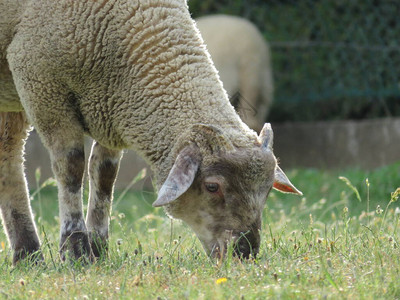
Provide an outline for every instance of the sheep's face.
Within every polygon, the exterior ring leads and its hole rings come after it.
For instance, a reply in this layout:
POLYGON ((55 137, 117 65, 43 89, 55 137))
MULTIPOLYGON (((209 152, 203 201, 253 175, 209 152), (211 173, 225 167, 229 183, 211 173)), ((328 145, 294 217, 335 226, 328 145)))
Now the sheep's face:
POLYGON ((258 253, 260 242, 260 234, 262 214, 266 199, 270 191, 274 187, 287 192, 300 193, 289 181, 277 164, 271 148, 272 142, 272 130, 268 126, 260 136, 260 143, 246 149, 236 149, 223 142, 222 144, 229 147, 217 147, 218 151, 201 152, 201 146, 190 144, 181 150, 169 175, 159 192, 159 197, 153 205, 158 206, 165 205, 168 213, 172 216, 183 220, 193 229, 208 253, 214 256, 224 255, 229 244, 233 246, 234 254, 245 258, 258 253))
POLYGON ((260 233, 262 213, 267 196, 272 187, 276 162, 272 153, 265 153, 260 149, 253 149, 244 151, 239 150, 234 152, 214 155, 213 162, 207 165, 201 165, 191 186, 171 207, 171 214, 175 217, 182 219, 193 229, 203 244, 206 251, 215 255, 225 252, 228 243, 233 243, 235 253, 249 258, 250 253, 257 254, 260 243, 260 233))

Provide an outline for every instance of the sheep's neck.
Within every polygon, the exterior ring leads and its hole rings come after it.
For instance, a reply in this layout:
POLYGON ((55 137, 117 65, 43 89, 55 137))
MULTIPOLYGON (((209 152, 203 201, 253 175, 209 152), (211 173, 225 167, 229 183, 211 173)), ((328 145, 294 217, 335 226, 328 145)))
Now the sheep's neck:
MULTIPOLYGON (((239 143, 237 136, 246 136, 249 129, 241 121, 230 104, 195 26, 185 5, 176 1, 152 0, 134 2, 138 7, 124 4, 124 1, 106 1, 103 6, 95 1, 91 10, 78 6, 82 14, 89 10, 93 12, 84 24, 76 24, 85 28, 72 32, 80 43, 75 43, 72 52, 76 54, 70 62, 75 73, 71 75, 68 84, 73 89, 89 134, 103 145, 112 148, 132 148, 137 150, 157 169, 171 167, 170 152, 180 135, 194 124, 201 123, 217 126, 239 143), (78 36, 82 32, 89 33, 89 36, 78 36)), ((77 13, 74 9, 60 16, 77 13)))
POLYGON ((146 11, 153 17, 145 22, 133 17, 121 31, 125 31, 123 41, 119 43, 119 49, 116 54, 121 60, 124 70, 130 70, 122 72, 121 91, 129 83, 130 88, 129 93, 120 97, 129 101, 129 110, 120 112, 125 116, 122 128, 131 128, 121 133, 126 144, 139 150, 151 164, 159 168, 164 167, 172 148, 181 134, 194 124, 199 123, 214 125, 233 135, 241 135, 249 129, 242 123, 229 102, 216 72, 187 10, 181 6, 175 7, 171 6, 171 2, 167 1, 164 9, 153 9, 151 5, 145 7, 146 11))

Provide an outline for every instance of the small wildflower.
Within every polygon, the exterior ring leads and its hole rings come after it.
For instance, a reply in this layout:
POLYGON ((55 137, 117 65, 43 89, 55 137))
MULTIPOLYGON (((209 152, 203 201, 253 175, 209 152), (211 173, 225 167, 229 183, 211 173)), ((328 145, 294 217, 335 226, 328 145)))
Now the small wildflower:
POLYGON ((5 244, 3 240, 1 243, 1 246, 2 250, 5 250, 5 244))
POLYGON ((119 213, 118 215, 119 219, 124 219, 125 218, 125 214, 123 213, 119 213))
POLYGON ((227 278, 223 277, 222 278, 218 278, 216 281, 216 284, 221 284, 225 282, 227 282, 227 278))
POLYGON ((382 214, 383 210, 380 206, 379 204, 376 209, 376 213, 379 215, 382 214))
POLYGON ((305 260, 303 261, 308 261, 309 259, 308 255, 307 257, 306 255, 303 259, 305 260))

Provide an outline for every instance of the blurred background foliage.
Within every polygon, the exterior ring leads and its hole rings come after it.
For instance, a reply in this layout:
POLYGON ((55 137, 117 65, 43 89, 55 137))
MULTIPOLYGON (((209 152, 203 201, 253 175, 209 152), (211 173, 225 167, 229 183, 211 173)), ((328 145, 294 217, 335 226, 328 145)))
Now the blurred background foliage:
POLYGON ((241 16, 253 22, 263 34, 271 48, 275 90, 275 100, 268 120, 274 122, 289 121, 304 121, 371 118, 400 116, 400 22, 399 18, 400 8, 400 1, 392 0, 188 0, 189 8, 194 18, 211 14, 225 14, 241 16))

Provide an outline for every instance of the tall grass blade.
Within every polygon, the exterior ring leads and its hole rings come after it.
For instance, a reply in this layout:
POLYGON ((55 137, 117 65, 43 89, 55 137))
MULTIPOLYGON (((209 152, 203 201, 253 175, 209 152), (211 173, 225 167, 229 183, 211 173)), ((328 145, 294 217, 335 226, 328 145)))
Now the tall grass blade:
POLYGON ((135 184, 146 177, 147 169, 145 168, 143 168, 132 180, 123 191, 119 196, 115 202, 114 201, 114 206, 116 207, 124 197, 126 194, 132 187, 135 184))
POLYGON ((339 179, 346 183, 346 184, 355 194, 359 202, 361 202, 361 198, 359 193, 356 187, 353 185, 352 184, 348 178, 341 176, 339 176, 339 179))

